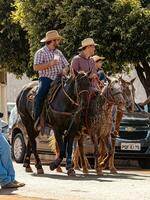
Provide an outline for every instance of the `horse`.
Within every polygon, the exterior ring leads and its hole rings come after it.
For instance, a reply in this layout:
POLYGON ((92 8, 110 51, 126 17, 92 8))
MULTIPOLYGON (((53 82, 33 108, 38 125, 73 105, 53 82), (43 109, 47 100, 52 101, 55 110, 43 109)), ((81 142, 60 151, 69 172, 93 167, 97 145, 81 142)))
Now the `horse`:
MULTIPOLYGON (((99 92, 92 98, 91 99, 86 113, 85 111, 85 117, 84 123, 81 125, 86 128, 86 131, 88 135, 90 135, 92 141, 94 145, 94 151, 96 163, 96 166, 98 166, 98 161, 99 149, 98 151, 99 135, 100 131, 103 127, 108 125, 107 123, 109 119, 106 119, 111 116, 112 111, 111 113, 112 106, 114 103, 123 107, 125 103, 124 98, 122 93, 122 89, 118 81, 114 81, 109 84, 109 85, 105 87, 105 89, 101 95, 99 92)), ((83 135, 81 132, 78 141, 78 149, 80 153, 81 162, 83 169, 83 173, 88 173, 88 171, 85 160, 83 145, 83 135)), ((105 140, 106 145, 107 143, 108 145, 109 155, 105 162, 109 159, 112 150, 111 149, 111 142, 108 137, 106 142, 105 140)), ((101 132, 101 137, 102 135, 102 130, 101 132)), ((60 151, 58 149, 57 147, 57 151, 60 151)), ((56 153, 59 154, 58 152, 56 153)))
MULTIPOLYGON (((134 112, 135 94, 135 88, 133 84, 135 80, 135 78, 129 81, 125 80, 121 77, 119 77, 119 80, 122 88, 123 94, 123 96, 125 100, 125 108, 126 108, 128 112, 134 112)), ((119 131, 120 123, 122 119, 123 114, 123 110, 119 108, 119 106, 118 105, 114 122, 114 129, 112 133, 111 132, 112 146, 112 154, 109 160, 109 169, 111 173, 117 173, 117 170, 114 165, 115 146, 116 142, 116 137, 119 137, 119 131)), ((104 146, 101 145, 101 150, 102 148, 101 154, 100 152, 101 158, 100 157, 101 161, 106 152, 104 146)))
MULTIPOLYGON (((89 79, 90 73, 80 72, 75 72, 73 77, 68 78, 65 82, 63 76, 60 77, 60 81, 56 81, 57 82, 61 82, 57 90, 52 95, 51 92, 52 88, 50 88, 50 92, 46 98, 44 107, 45 113, 45 121, 51 126, 54 131, 55 138, 59 147, 60 151, 59 157, 50 164, 50 169, 53 170, 60 164, 66 154, 67 154, 66 167, 68 175, 75 175, 75 171, 72 167, 72 149, 74 138, 76 134, 80 128, 80 126, 82 119, 82 112, 87 106, 89 96, 90 84, 91 80, 89 79)), ((39 175, 44 173, 40 159, 37 152, 36 141, 35 140, 39 133, 40 132, 34 129, 34 123, 33 111, 34 99, 35 95, 33 95, 33 91, 37 91, 38 85, 36 81, 25 86, 19 94, 16 101, 18 113, 19 113, 22 121, 27 131, 28 135, 28 140, 24 162, 24 167, 26 168, 26 172, 33 172, 30 165, 30 161, 31 151, 33 152, 35 159, 35 166, 39 175)), ((56 84, 54 80, 54 85, 56 84)))
MULTIPOLYGON (((113 119, 112 116, 111 105, 109 106, 110 105, 105 104, 107 105, 103 105, 103 112, 101 113, 102 119, 99 123, 100 123, 100 129, 98 134, 99 142, 99 156, 96 165, 96 170, 98 175, 103 175, 102 170, 106 165, 109 160, 109 168, 111 173, 117 173, 117 171, 114 165, 114 160, 115 148, 116 138, 119 134, 119 130, 120 124, 123 114, 124 108, 123 104, 117 104, 116 117, 114 124, 114 129, 112 133, 112 123, 113 119), (111 143, 112 147, 110 147, 110 143, 107 142, 105 137, 107 134, 107 140, 111 138, 111 143), (104 109, 108 107, 107 106, 110 108, 108 109, 104 109), (108 156, 107 154, 108 151, 108 156)), ((133 83, 135 79, 135 78, 130 81, 126 81, 120 77, 119 79, 119 83, 122 91, 123 97, 125 101, 125 106, 129 113, 134 111, 134 109, 135 89, 133 83)), ((89 165, 86 161, 84 156, 83 149, 83 135, 81 135, 81 139, 78 142, 78 148, 80 149, 76 149, 77 152, 75 153, 76 157, 74 158, 75 162, 75 168, 79 168, 78 163, 79 156, 80 156, 84 174, 85 173, 88 173, 87 165, 89 165)), ((108 104, 111 100, 111 98, 106 95, 107 94, 106 89, 103 91, 103 95, 106 97, 108 104)), ((114 104, 118 102, 116 102, 112 99, 112 103, 114 104)), ((91 130, 93 129, 89 130, 92 131, 95 129, 91 130)))

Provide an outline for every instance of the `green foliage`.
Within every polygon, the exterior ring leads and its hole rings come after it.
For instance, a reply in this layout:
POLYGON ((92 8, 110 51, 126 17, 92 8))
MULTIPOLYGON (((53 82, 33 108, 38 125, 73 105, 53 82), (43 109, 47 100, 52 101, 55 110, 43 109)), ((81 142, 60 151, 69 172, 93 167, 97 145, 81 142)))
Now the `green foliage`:
POLYGON ((1 18, 0 25, 0 62, 1 68, 14 73, 17 75, 21 75, 25 72, 26 72, 27 67, 29 58, 28 51, 28 42, 26 38, 26 34, 21 28, 19 24, 16 24, 12 23, 10 15, 12 10, 15 10, 12 6, 13 2, 13 0, 1 0, 0 3, 0 20, 1 18))
POLYGON ((83 0, 85 1, 77 0, 73 1, 69 0, 63 0, 63 6, 57 8, 60 15, 62 21, 65 25, 63 32, 66 39, 66 43, 64 47, 67 54, 69 58, 76 54, 81 41, 86 37, 93 37, 94 39, 99 45, 97 49, 97 53, 106 57, 109 61, 110 65, 109 66, 107 62, 107 68, 112 70, 116 72, 126 69, 126 64, 139 62, 143 59, 149 61, 150 43, 150 15, 149 11, 142 8, 139 0, 101 0, 94 0, 96 1, 88 0, 83 0))
POLYGON ((41 47, 40 41, 44 36, 45 38, 45 33, 49 30, 55 29, 59 30, 62 26, 61 22, 56 12, 55 11, 56 5, 62 1, 58 0, 44 0, 46 1, 41 0, 35 1, 37 0, 23 0, 25 1, 19 0, 15 0, 15 7, 16 9, 15 13, 14 11, 12 16, 15 22, 19 22, 22 27, 27 32, 30 48, 29 46, 30 54, 30 62, 29 64, 32 69, 33 65, 33 58, 36 50, 41 47))
POLYGON ((0 27, 0 40, 1 49, 0 62, 2 67, 6 67, 10 71, 20 74, 24 72, 29 76, 33 76, 33 58, 35 51, 43 45, 40 41, 48 30, 56 29, 63 35, 65 39, 62 46, 62 51, 70 61, 74 55, 78 53, 78 49, 83 39, 87 37, 92 37, 99 45, 97 48, 97 54, 105 56, 107 59, 105 66, 107 70, 114 73, 124 70, 128 70, 127 64, 130 63, 149 62, 150 56, 150 11, 148 7, 149 4, 147 0, 37 0, 12 0, 8 1, 0 0, 0 16, 2 20, 0 27))

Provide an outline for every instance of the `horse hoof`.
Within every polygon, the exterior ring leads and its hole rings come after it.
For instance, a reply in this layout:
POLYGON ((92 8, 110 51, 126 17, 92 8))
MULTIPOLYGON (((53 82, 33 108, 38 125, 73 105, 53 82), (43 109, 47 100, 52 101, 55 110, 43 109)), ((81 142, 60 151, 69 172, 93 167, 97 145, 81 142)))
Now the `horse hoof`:
POLYGON ((115 174, 117 174, 118 173, 116 168, 112 168, 114 169, 110 169, 110 173, 115 174))
POLYGON ((56 170, 58 172, 62 173, 63 172, 61 167, 57 167, 56 170))
POLYGON ((76 176, 75 170, 72 168, 70 168, 67 172, 68 176, 76 176))
POLYGON ((23 167, 28 168, 28 166, 31 166, 27 163, 23 163, 23 167))
POLYGON ((86 174, 88 174, 89 173, 87 169, 83 169, 83 173, 86 174))
POLYGON ((41 168, 42 169, 37 169, 37 174, 44 174, 44 170, 41 168))
POLYGON ((104 175, 102 171, 97 171, 97 175, 99 176, 103 176, 104 175))
POLYGON ((57 168, 54 162, 51 162, 50 165, 50 170, 52 171, 56 169, 57 168))
POLYGON ((31 167, 27 167, 26 166, 25 171, 29 173, 33 172, 31 167))
POLYGON ((75 166, 74 169, 76 170, 80 170, 80 167, 79 166, 75 166))

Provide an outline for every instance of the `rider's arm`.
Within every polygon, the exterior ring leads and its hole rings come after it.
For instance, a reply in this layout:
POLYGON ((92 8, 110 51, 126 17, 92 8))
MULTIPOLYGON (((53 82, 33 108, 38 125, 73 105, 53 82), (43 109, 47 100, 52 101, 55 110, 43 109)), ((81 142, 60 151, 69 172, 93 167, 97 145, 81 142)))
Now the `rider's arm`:
POLYGON ((74 75, 74 71, 78 71, 76 72, 80 71, 79 68, 79 63, 78 58, 76 55, 72 60, 71 62, 70 71, 72 75, 74 75))
POLYGON ((45 70, 54 66, 55 64, 56 66, 59 62, 58 60, 54 59, 48 62, 45 61, 45 57, 43 52, 41 51, 37 51, 34 58, 34 65, 33 67, 35 71, 45 70))

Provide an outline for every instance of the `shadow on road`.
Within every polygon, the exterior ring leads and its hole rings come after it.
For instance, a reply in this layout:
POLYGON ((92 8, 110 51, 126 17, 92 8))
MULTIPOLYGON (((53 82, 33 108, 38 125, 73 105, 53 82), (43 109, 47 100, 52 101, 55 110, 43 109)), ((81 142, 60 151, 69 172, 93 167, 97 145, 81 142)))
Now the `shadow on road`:
POLYGON ((90 173, 88 174, 80 174, 83 172, 79 171, 79 173, 77 172, 75 177, 73 176, 68 176, 67 173, 60 173, 56 172, 56 174, 51 174, 51 171, 50 174, 46 173, 41 175, 33 173, 33 174, 30 175, 40 177, 45 177, 55 179, 66 180, 83 181, 92 181, 107 182, 114 182, 116 178, 117 179, 121 179, 138 180, 145 180, 145 179, 147 176, 142 175, 133 173, 121 172, 120 172, 117 174, 111 174, 108 172, 104 172, 104 175, 102 176, 98 176, 94 171, 90 171, 90 173))
MULTIPOLYGON (((16 194, 12 192, 19 190, 16 188, 9 188, 7 189, 0 189, 0 195, 14 195, 16 194)), ((13 200, 13 197, 12 198, 13 200)))

